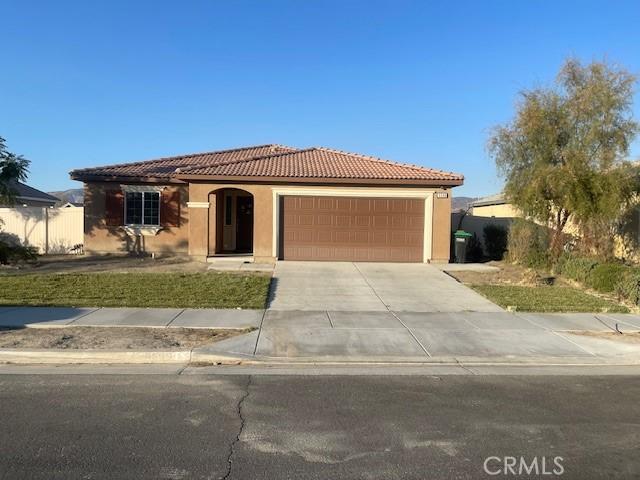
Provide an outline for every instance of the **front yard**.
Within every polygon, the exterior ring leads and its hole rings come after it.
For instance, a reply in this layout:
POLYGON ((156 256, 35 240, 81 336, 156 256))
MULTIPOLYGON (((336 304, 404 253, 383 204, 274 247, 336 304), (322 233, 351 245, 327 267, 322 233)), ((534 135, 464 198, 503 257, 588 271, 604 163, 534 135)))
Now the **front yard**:
POLYGON ((264 308, 267 300, 270 280, 270 275, 255 273, 180 273, 174 272, 152 273, 135 272, 127 273, 106 273, 24 274, 12 274, 0 275, 0 306, 62 306, 85 307, 144 307, 167 308, 233 308, 256 309, 264 308))
POLYGON ((504 262, 491 262, 492 266, 498 267, 499 271, 489 272, 472 272, 462 271, 449 273, 453 276, 503 308, 511 308, 517 311, 542 312, 612 312, 625 313, 629 312, 629 308, 610 297, 591 293, 560 278, 544 278, 529 269, 504 262))

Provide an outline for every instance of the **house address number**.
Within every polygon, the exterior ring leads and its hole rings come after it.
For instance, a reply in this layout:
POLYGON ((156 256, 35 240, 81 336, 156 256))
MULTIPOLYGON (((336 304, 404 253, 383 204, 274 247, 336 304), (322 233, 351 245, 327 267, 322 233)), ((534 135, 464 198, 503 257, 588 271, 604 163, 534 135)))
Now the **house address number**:
POLYGON ((435 196, 437 197, 435 198, 448 198, 449 195, 448 192, 436 192, 435 196))

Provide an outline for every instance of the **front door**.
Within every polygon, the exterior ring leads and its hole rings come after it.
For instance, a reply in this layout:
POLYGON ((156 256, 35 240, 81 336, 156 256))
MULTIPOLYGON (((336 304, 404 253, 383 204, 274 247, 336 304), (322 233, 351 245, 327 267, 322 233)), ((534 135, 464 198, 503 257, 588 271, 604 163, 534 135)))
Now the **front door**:
POLYGON ((236 247, 235 251, 239 253, 251 253, 253 250, 253 197, 249 196, 236 196, 236 247))

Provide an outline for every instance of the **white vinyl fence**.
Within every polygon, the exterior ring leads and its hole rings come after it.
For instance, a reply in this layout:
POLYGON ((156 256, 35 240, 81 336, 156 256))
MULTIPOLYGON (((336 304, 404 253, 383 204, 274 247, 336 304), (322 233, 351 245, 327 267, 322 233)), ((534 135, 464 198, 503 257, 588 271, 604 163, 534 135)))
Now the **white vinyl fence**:
POLYGON ((14 207, 10 208, 0 208, 0 237, 5 236, 16 237, 22 244, 37 247, 41 254, 81 253, 81 246, 84 242, 83 225, 84 208, 80 207, 56 208, 34 207, 14 207))

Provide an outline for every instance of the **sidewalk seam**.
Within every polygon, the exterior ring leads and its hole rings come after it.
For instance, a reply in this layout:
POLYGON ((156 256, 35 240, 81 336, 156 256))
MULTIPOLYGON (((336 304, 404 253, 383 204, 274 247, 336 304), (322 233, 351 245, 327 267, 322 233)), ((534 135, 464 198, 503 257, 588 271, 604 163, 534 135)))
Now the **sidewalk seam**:
POLYGON ((183 314, 186 309, 183 309, 175 315, 165 326, 164 328, 168 328, 177 318, 183 314))
POLYGON ((550 330, 551 333, 566 341, 570 343, 592 356, 599 358, 604 358, 600 356, 583 347, 577 343, 567 338, 566 338, 556 331, 550 330))
POLYGON ((325 311, 326 314, 328 318, 330 325, 332 329, 335 328, 331 318, 331 316, 329 312, 330 311, 325 311))
POLYGON ((263 314, 261 318, 260 324, 256 341, 253 351, 253 355, 255 356, 257 351, 258 345, 262 332, 264 320, 268 309, 265 308, 263 311, 263 314))
POLYGON ((97 307, 92 310, 75 318, 70 322, 67 324, 65 324, 65 326, 69 326, 73 324, 77 321, 81 319, 98 311, 103 309, 103 307, 97 307))

